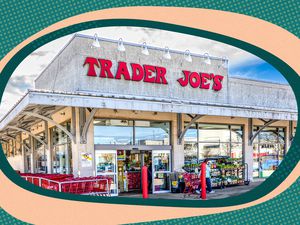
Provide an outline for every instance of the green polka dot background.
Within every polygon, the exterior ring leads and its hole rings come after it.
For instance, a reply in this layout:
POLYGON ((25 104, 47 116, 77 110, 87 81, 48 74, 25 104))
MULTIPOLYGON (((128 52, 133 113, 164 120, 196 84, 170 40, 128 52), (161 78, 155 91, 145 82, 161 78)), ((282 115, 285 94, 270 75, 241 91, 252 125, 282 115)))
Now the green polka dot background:
MULTIPOLYGON (((17 2, 3 3, 2 17, 6 18, 1 21, 2 32, 1 39, 1 57, 5 56, 10 50, 25 39, 44 28, 56 22, 78 14, 90 11, 114 7, 141 5, 146 5, 171 6, 170 3, 162 1, 136 1, 135 3, 118 1, 103 2, 93 1, 86 3, 82 1, 80 2, 68 1, 63 3, 46 1, 42 2, 35 1, 27 2, 17 2)), ((245 209, 221 214, 164 221, 153 222, 153 224, 176 224, 189 223, 193 224, 206 223, 210 224, 214 223, 235 224, 254 224, 258 223, 265 224, 280 224, 284 223, 291 224, 297 224, 299 216, 299 179, 288 190, 271 200, 262 204, 245 209)), ((295 1, 286 1, 282 2, 272 1, 253 1, 250 6, 242 2, 214 1, 209 1, 198 3, 194 3, 182 1, 172 2, 172 6, 194 7, 215 9, 234 12, 256 17, 278 25, 288 30, 299 37, 299 4, 295 1)), ((282 181, 291 171, 296 163, 298 162, 299 146, 294 145, 289 151, 288 161, 284 161, 281 166, 287 168, 273 175, 274 180, 282 181), (291 151, 293 147, 296 151, 291 151)), ((12 217, 2 210, 0 224, 21 224, 21 222, 16 220, 12 217)), ((30 47, 33 49, 43 44, 39 43, 30 47)), ((81 29, 87 29, 83 24, 81 29)), ((49 40, 44 39, 44 44, 49 40)))

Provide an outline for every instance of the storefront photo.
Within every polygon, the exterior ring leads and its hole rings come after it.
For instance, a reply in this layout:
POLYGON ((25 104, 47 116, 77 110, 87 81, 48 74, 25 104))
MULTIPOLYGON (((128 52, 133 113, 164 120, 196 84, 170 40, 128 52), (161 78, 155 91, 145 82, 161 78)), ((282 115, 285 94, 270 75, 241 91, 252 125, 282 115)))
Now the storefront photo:
POLYGON ((268 178, 272 179, 272 174, 278 167, 286 155, 295 135, 297 124, 297 107, 293 91, 282 75, 268 63, 253 55, 237 48, 211 40, 189 35, 154 29, 133 27, 108 27, 84 31, 58 39, 38 49, 19 65, 9 81, 3 99, 14 99, 9 107, 2 102, 2 118, 0 122, 0 137, 3 150, 12 168, 26 180, 40 187, 60 192, 99 196, 144 197, 155 198, 200 199, 204 179, 208 199, 223 198, 238 195, 255 187, 268 178), (22 86, 22 73, 29 67, 28 62, 32 63, 29 69, 35 76, 30 76, 31 82, 19 97, 8 88, 22 86))

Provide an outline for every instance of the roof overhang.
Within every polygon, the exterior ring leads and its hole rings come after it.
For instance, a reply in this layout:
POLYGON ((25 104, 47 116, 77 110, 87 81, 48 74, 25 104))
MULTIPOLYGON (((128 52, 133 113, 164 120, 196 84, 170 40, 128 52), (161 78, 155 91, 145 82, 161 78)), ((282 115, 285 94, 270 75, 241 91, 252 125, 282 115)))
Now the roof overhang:
POLYGON ((215 104, 204 102, 181 101, 169 100, 171 99, 139 97, 120 95, 107 94, 75 93, 58 92, 35 90, 29 90, 27 94, 12 108, 0 122, 0 130, 4 130, 6 126, 15 121, 22 112, 34 109, 37 110, 41 110, 45 107, 54 107, 53 111, 63 107, 84 107, 104 109, 134 110, 159 112, 180 113, 199 114, 204 115, 237 117, 282 120, 297 120, 297 111, 289 110, 281 110, 269 108, 252 107, 245 105, 235 105, 215 104))

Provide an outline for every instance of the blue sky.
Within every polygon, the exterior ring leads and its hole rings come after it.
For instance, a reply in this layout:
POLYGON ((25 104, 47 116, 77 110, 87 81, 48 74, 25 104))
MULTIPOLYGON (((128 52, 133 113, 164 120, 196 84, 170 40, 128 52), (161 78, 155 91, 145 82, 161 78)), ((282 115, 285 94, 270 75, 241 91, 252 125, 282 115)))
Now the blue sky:
POLYGON ((252 62, 240 64, 233 67, 229 67, 229 75, 235 77, 240 77, 244 78, 257 80, 261 80, 278 83, 283 84, 288 84, 287 80, 284 77, 278 70, 268 63, 260 59, 255 61, 255 63, 250 63, 252 62))

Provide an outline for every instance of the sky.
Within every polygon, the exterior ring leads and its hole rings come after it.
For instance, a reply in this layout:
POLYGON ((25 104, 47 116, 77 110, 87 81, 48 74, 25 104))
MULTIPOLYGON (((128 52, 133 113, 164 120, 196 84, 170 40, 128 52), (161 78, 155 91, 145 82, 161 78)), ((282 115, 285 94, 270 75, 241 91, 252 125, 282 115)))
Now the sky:
MULTIPOLYGON (((220 57, 227 57, 229 61, 228 67, 229 71, 229 76, 268 81, 277 83, 288 84, 285 79, 276 69, 266 62, 252 54, 232 46, 208 39, 190 35, 156 29, 133 27, 105 27, 86 30, 77 33, 93 35, 97 33, 99 37, 109 38, 117 40, 121 38, 125 41, 137 43, 141 43, 145 42, 149 45, 153 46, 162 47, 168 46, 170 49, 184 51, 188 49, 192 53, 202 54, 207 53, 211 56, 220 57)), ((73 35, 73 34, 57 39, 41 47, 33 52, 23 60, 13 73, 7 85, 2 98, 0 106, 0 117, 1 119, 27 91, 34 88, 34 80, 45 68, 51 61, 67 43, 73 35)))

